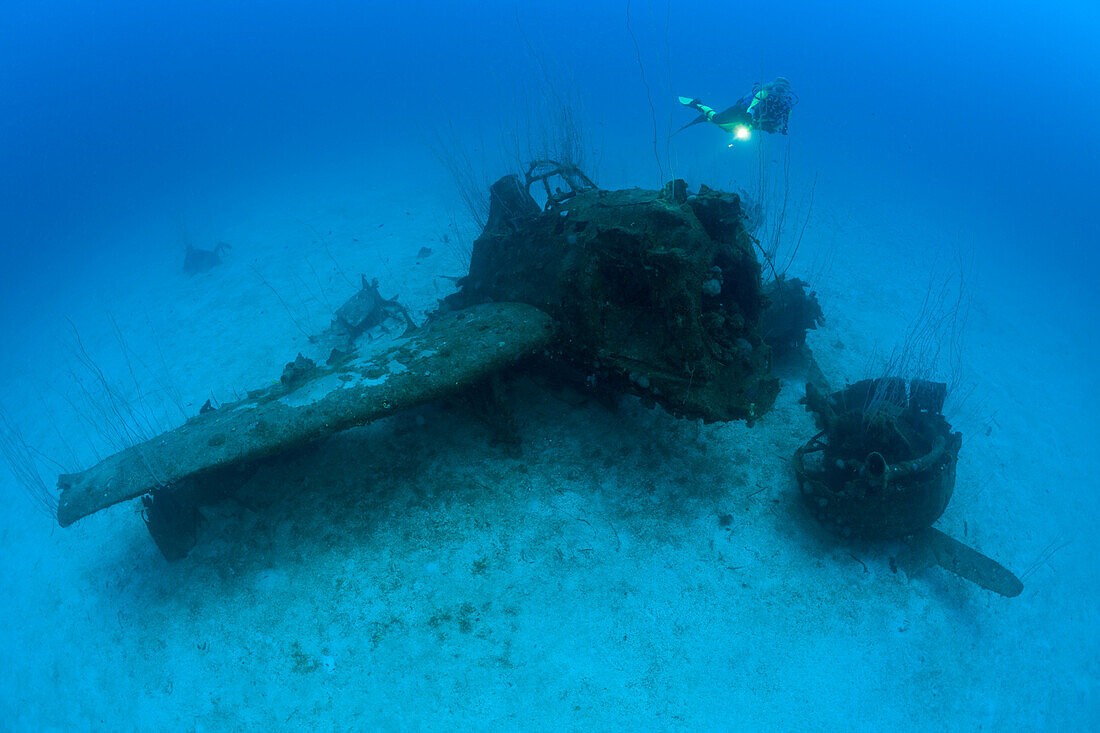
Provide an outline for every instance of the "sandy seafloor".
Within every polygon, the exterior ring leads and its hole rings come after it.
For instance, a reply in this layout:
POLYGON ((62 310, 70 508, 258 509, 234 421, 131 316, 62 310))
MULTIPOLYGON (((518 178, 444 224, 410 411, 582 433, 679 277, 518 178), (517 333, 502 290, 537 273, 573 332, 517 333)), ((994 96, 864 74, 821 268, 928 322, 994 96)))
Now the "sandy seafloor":
MULTIPOLYGON (((898 545, 842 542, 822 532, 801 509, 788 459, 815 430, 798 400, 804 385, 789 373, 774 409, 754 426, 685 422, 626 398, 618 412, 520 380, 511 387, 522 451, 491 445, 486 428, 462 412, 432 406, 333 437, 303 454, 276 460, 247 483, 243 502, 207 508, 199 544, 187 560, 167 565, 145 531, 136 502, 120 505, 63 530, 33 508, 5 474, 0 603, 0 729, 13 730, 711 729, 758 730, 1087 730, 1100 723, 1097 555, 1095 326, 1090 315, 1033 292, 978 257, 966 343, 970 397, 949 416, 966 437, 954 498, 939 526, 1026 576, 1023 596, 1004 600, 936 569, 910 580, 889 570, 898 545)), ((135 228, 135 257, 58 288, 7 325, 3 403, 30 441, 61 461, 91 463, 90 437, 66 403, 73 361, 66 315, 99 365, 126 390, 133 384, 110 321, 115 318, 151 405, 167 405, 173 392, 192 415, 211 394, 223 401, 274 380, 366 272, 421 317, 450 291, 469 232, 451 229, 457 204, 440 172, 382 188, 382 180, 311 200, 262 200, 197 228, 197 244, 231 243, 224 265, 196 278, 182 275, 180 240, 135 228), (142 236, 164 238, 155 246, 138 246, 142 236)), ((1001 232, 942 220, 944 214, 852 192, 837 178, 824 180, 795 273, 831 255, 834 265, 815 282, 828 319, 809 341, 834 386, 870 375, 874 352, 891 349, 920 307, 935 251, 947 251, 960 239, 995 239, 1001 232)), ((167 427, 183 418, 173 406, 160 414, 167 427)))

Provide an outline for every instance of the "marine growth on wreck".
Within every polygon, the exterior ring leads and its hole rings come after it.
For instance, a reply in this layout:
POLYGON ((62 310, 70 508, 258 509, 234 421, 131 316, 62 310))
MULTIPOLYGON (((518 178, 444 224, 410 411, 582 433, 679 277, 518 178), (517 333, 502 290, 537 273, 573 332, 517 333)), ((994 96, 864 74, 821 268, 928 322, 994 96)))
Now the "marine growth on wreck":
POLYGON ((931 528, 950 502, 961 439, 941 416, 946 386, 896 375, 861 382, 827 396, 813 382, 824 378, 805 344, 806 332, 820 324, 824 313, 802 280, 776 275, 765 285, 739 195, 673 180, 661 190, 601 190, 575 165, 535 160, 524 176, 506 175, 490 187, 490 219, 473 245, 468 273, 458 280, 458 289, 419 327, 398 300, 381 296, 378 281, 361 276, 362 288, 334 312, 330 329, 309 339, 316 347, 331 350, 324 367, 298 353, 274 386, 249 392, 247 399, 215 409, 209 405, 183 426, 110 457, 83 472, 61 475, 58 519, 63 526, 120 501, 142 497, 145 524, 168 560, 182 559, 197 541, 200 505, 224 496, 269 458, 338 431, 444 397, 475 406, 498 428, 512 424, 498 384, 501 377, 535 370, 604 394, 631 394, 676 416, 706 421, 757 420, 771 408, 781 385, 771 371, 773 354, 801 353, 807 360, 807 403, 821 430, 794 457, 795 472, 806 507, 823 524, 845 536, 910 539, 900 564, 910 574, 934 563, 1002 595, 1018 595, 1023 585, 1003 566, 931 528), (357 342, 389 320, 406 328, 397 346, 370 357, 357 356, 357 342), (530 189, 542 188, 543 204, 537 203, 530 189))

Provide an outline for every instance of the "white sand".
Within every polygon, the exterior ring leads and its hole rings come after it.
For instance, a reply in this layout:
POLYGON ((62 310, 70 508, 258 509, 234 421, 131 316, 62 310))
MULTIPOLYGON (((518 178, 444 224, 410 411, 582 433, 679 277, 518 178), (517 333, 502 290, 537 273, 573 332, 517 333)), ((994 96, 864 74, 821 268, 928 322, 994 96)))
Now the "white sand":
MULTIPOLYGON (((493 726, 550 729, 920 730, 1089 729, 1100 717, 1096 557, 1096 374, 1086 325, 1068 312, 1036 312, 994 262, 981 261, 967 340, 971 397, 951 417, 966 437, 955 496, 939 526, 1026 576, 1022 597, 1002 599, 936 569, 910 582, 888 569, 897 545, 840 542, 817 528, 798 503, 788 458, 815 430, 798 401, 803 385, 786 383, 773 411, 751 429, 740 423, 698 426, 627 401, 617 414, 521 383, 513 390, 523 452, 490 446, 488 432, 468 415, 432 407, 336 436, 302 455, 277 460, 248 481, 241 501, 207 509, 199 545, 182 563, 165 564, 144 528, 136 503, 117 506, 63 531, 37 513, 5 475, 1 562, 0 727, 14 730, 485 729, 493 726)), ((72 317, 89 352, 118 385, 133 386, 107 314, 115 317, 157 421, 170 425, 199 406, 271 382, 300 350, 313 357, 301 331, 318 332, 365 272, 421 316, 453 287, 439 275, 460 275, 449 218, 456 207, 441 173, 425 180, 334 195, 329 204, 277 201, 226 215, 195 243, 230 242, 224 266, 191 279, 181 273, 179 241, 150 223, 143 253, 35 305, 10 330, 3 404, 34 444, 76 469, 94 461, 92 429, 73 419, 65 313, 72 317)), ((817 283, 828 321, 810 340, 833 384, 866 376, 875 348, 889 350, 920 306, 931 253, 952 242, 931 241, 945 228, 926 212, 846 197, 824 186, 801 262, 836 249, 832 271, 817 283)))

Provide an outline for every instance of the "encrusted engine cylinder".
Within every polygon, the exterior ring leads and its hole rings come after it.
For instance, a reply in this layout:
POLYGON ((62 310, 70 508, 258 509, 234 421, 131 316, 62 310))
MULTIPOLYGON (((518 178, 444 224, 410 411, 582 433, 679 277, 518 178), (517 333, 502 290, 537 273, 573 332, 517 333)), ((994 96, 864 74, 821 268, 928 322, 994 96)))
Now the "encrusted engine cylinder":
POLYGON ((902 538, 928 528, 942 515, 954 491, 956 462, 962 439, 941 414, 947 386, 941 383, 889 377, 858 382, 830 395, 823 395, 810 383, 804 403, 814 414, 821 432, 795 453, 794 466, 803 498, 810 511, 826 526, 842 535, 873 539, 902 538))

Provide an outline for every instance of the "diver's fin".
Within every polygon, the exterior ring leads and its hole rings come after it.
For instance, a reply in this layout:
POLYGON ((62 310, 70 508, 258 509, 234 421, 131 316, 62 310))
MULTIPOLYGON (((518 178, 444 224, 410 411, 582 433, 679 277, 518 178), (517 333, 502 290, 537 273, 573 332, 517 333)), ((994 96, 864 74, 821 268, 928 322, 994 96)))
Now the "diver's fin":
POLYGON ((705 115, 708 109, 701 101, 695 98, 680 96, 678 99, 679 103, 685 106, 690 107, 704 114, 705 115))
POLYGON ((688 123, 683 126, 671 134, 675 135, 687 128, 695 125, 700 123, 708 121, 707 115, 701 115, 689 123, 688 123))
POLYGON ((700 100, 694 98, 679 96, 678 99, 679 103, 698 111, 702 114, 697 118, 672 133, 674 135, 687 128, 700 123, 708 121, 709 117, 708 111, 712 113, 714 111, 702 104, 700 100))

